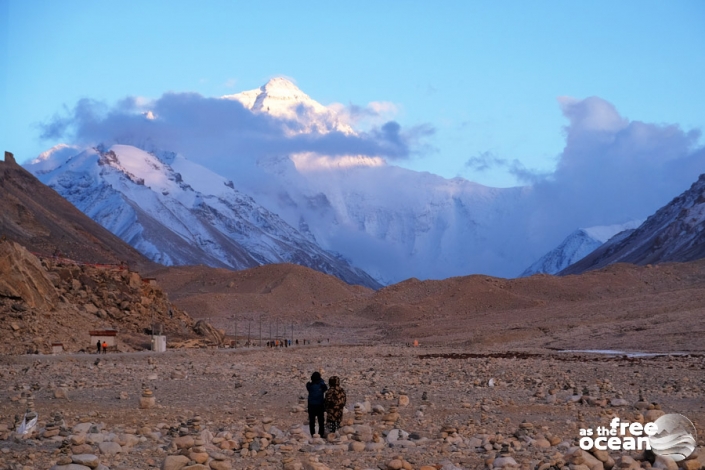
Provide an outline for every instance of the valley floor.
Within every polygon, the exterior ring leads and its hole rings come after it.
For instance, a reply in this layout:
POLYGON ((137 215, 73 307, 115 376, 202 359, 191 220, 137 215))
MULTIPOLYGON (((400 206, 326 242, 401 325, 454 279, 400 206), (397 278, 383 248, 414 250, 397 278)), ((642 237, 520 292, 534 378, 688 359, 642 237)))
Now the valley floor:
POLYGON ((87 354, 0 357, 0 468, 50 468, 53 464, 86 463, 89 468, 134 469, 162 468, 167 469, 285 468, 338 469, 397 468, 527 468, 607 468, 648 468, 656 463, 653 455, 622 451, 591 454, 574 449, 579 439, 579 429, 607 426, 614 415, 624 421, 651 420, 663 413, 680 413, 696 423, 700 458, 683 468, 700 468, 704 461, 705 413, 705 359, 704 355, 631 357, 568 353, 476 353, 465 348, 341 345, 335 337, 329 345, 283 348, 170 350, 165 353, 87 354), (348 403, 341 432, 324 440, 310 438, 305 411, 306 381, 316 369, 326 378, 340 376, 348 403), (11 431, 29 403, 33 402, 39 417, 38 429, 30 438, 17 439, 11 431), (153 392, 157 405, 148 409, 138 408, 145 387, 153 392))

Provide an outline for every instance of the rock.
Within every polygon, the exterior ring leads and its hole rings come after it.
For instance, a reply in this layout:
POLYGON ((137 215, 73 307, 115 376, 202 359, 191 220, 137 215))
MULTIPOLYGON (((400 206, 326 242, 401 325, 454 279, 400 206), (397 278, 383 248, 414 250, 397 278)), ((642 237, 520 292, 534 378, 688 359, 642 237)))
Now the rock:
POLYGON ((190 452, 188 456, 192 460, 196 462, 196 463, 203 464, 207 462, 209 457, 208 453, 204 452, 190 452))
POLYGON ((161 470, 180 470, 184 467, 189 463, 189 458, 185 456, 181 455, 173 455, 171 456, 167 456, 163 462, 162 461, 161 470))
POLYGON ((42 437, 46 438, 50 438, 59 435, 60 430, 57 428, 53 429, 49 429, 45 430, 42 434, 42 437))
POLYGON ((398 399, 398 406, 405 407, 409 405, 410 401, 408 396, 406 395, 400 395, 398 399))
POLYGON ((179 449, 191 448, 195 445, 194 438, 191 436, 181 436, 173 439, 172 443, 179 449))
POLYGON ((615 465, 615 461, 606 450, 600 450, 593 448, 591 452, 599 461, 603 463, 604 468, 608 469, 612 469, 615 465))
POLYGON ((71 456, 73 463, 81 465, 84 465, 93 469, 97 468, 99 464, 99 459, 96 455, 92 454, 75 454, 71 456))
POLYGON ((86 313, 94 315, 98 313, 98 308, 92 303, 86 303, 88 304, 84 304, 83 307, 86 312, 86 313))
POLYGON ((214 470, 232 470, 232 465, 229 461, 221 460, 212 460, 209 464, 210 468, 214 470))
POLYGON ((629 406, 629 402, 625 399, 621 398, 614 398, 610 401, 610 405, 613 407, 622 407, 629 406))
POLYGON ((700 462, 696 459, 687 459, 680 462, 679 463, 680 468, 683 470, 700 470, 702 467, 700 462))
POLYGON ((392 459, 387 465, 387 469, 390 470, 401 470, 403 467, 403 461, 399 459, 392 459))
POLYGON ((110 456, 122 452, 122 448, 118 443, 114 442, 101 442, 98 446, 101 453, 102 454, 110 456))
POLYGON ((358 441, 354 441, 349 444, 349 450, 351 451, 360 452, 365 450, 365 443, 363 442, 358 441))
POLYGON ((125 448, 129 448, 135 446, 139 442, 139 438, 133 434, 128 434, 124 433, 116 436, 114 442, 118 443, 121 447, 125 448))
POLYGON ((91 470, 91 468, 83 465, 77 464, 75 464, 71 463, 73 464, 63 465, 55 465, 50 468, 50 470, 91 470))
POLYGON ((86 423, 80 423, 74 426, 72 430, 74 434, 84 434, 84 435, 89 432, 93 424, 89 422, 84 422, 86 423))
POLYGON ((672 470, 678 470, 678 464, 674 460, 670 458, 657 455, 654 462, 653 467, 657 469, 672 470))
POLYGON ((653 422, 657 420, 661 416, 665 415, 665 411, 658 409, 653 409, 647 411, 644 416, 645 420, 645 422, 653 422))
POLYGON ((408 439, 409 435, 409 433, 399 429, 393 429, 387 434, 386 438, 386 442, 390 443, 394 442, 400 439, 408 439))
POLYGON ((468 440, 468 447, 473 448, 477 448, 482 446, 482 439, 475 437, 473 437, 468 440))
POLYGON ((496 468, 502 468, 512 466, 518 466, 518 465, 514 458, 513 458, 509 456, 501 456, 503 457, 499 457, 494 460, 493 465, 496 468))
POLYGON ((547 439, 543 438, 539 438, 541 439, 536 439, 531 442, 531 445, 538 448, 543 449, 545 449, 551 447, 550 443, 547 439))
POLYGON ((98 444, 104 442, 105 438, 105 435, 101 433, 90 433, 86 435, 86 442, 89 444, 98 444))
POLYGON ((75 454, 89 454, 93 452, 93 448, 91 445, 87 444, 80 444, 82 445, 72 446, 71 451, 75 454))

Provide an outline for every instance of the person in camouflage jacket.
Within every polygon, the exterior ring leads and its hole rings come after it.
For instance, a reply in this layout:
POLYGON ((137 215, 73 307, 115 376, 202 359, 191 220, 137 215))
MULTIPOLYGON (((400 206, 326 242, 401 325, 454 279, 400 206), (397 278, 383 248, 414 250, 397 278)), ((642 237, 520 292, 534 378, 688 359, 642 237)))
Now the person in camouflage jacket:
POLYGON ((346 403, 346 394, 340 385, 340 379, 336 376, 329 377, 329 390, 325 393, 324 406, 331 432, 334 432, 339 429, 343 413, 343 409, 346 403))

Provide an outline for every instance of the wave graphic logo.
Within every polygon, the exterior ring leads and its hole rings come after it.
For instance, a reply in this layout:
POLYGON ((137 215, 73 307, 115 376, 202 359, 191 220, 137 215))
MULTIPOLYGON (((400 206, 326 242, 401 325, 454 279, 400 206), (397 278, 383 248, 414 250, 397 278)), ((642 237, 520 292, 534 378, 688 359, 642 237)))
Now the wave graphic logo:
POLYGON ((670 458, 676 462, 682 461, 692 454, 696 447, 696 430, 692 422, 687 418, 680 414, 673 413, 660 416, 654 423, 657 427, 658 431, 653 435, 649 437, 650 445, 653 452, 658 455, 670 458))

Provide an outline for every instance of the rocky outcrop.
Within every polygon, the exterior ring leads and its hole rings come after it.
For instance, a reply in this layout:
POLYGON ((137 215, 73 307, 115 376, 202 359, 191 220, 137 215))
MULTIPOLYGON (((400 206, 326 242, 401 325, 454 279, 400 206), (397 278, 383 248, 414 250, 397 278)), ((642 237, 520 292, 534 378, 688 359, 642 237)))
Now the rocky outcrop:
POLYGON ((24 302, 28 307, 50 310, 54 309, 59 298, 55 288, 37 257, 17 243, 7 240, 0 240, 0 296, 11 300, 24 302))
POLYGON ((5 152, 5 161, 0 160, 0 234, 26 247, 29 251, 48 256, 58 252, 74 260, 91 263, 118 263, 122 261, 137 269, 152 268, 153 264, 124 242, 84 214, 50 188, 43 184, 29 172, 16 163, 11 153, 5 152))
MULTIPOLYGON (((139 273, 129 270, 126 265, 95 265, 80 263, 62 258, 38 258, 16 242, 1 240, 0 245, 0 338, 0 354, 50 353, 53 343, 61 343, 66 351, 94 350, 90 342, 89 330, 114 329, 118 330, 118 350, 124 351, 144 349, 150 346, 148 335, 155 329, 170 336, 170 340, 187 339, 195 336, 193 329, 194 322, 189 315, 172 304, 165 293, 150 279, 143 279, 139 273)), ((206 340, 211 344, 222 344, 222 338, 210 335, 206 340)))
POLYGON ((224 345, 225 335, 224 331, 217 329, 208 323, 204 320, 198 320, 194 326, 194 331, 201 336, 205 336, 213 340, 218 346, 224 345))

